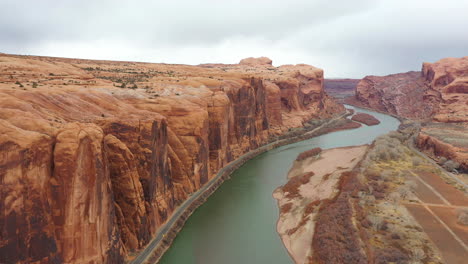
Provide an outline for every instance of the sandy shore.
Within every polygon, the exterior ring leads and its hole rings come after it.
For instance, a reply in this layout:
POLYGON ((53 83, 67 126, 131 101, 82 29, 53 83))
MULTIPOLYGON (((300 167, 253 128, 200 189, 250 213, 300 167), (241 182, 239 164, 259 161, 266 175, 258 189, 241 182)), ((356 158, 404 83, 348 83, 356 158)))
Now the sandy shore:
POLYGON ((351 147, 337 148, 323 151, 317 156, 294 162, 293 166, 287 175, 289 182, 275 190, 273 194, 274 198, 278 200, 278 205, 280 209, 280 216, 277 225, 277 230, 280 235, 283 242, 289 253, 296 263, 307 263, 308 258, 312 256, 312 241, 314 233, 315 223, 314 219, 319 207, 321 201, 333 198, 337 193, 336 187, 342 173, 353 169, 364 156, 368 148, 368 145, 351 147))

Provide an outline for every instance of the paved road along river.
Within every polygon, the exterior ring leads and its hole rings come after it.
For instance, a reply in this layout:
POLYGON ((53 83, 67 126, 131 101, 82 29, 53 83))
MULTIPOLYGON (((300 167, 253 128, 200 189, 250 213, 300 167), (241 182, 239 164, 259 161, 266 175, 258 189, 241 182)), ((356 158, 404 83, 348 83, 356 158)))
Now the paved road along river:
POLYGON ((272 196, 274 189, 286 182, 286 175, 297 155, 302 152, 315 147, 320 147, 324 149, 370 143, 378 136, 397 129, 400 121, 390 116, 350 106, 346 106, 361 112, 372 114, 380 120, 381 124, 369 127, 364 125, 359 129, 335 132, 281 147, 264 153, 249 161, 231 175, 232 179, 227 181, 208 199, 206 203, 199 207, 188 220, 171 247, 162 258, 159 263, 164 264, 283 264, 293 263, 276 232, 276 223, 278 216, 278 209, 275 201, 272 196))

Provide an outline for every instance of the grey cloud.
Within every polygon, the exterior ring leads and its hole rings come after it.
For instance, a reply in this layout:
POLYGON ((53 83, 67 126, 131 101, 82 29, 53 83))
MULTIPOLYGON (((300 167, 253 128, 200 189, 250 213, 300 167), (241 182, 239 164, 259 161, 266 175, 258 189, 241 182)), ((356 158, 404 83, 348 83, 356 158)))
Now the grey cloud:
POLYGON ((357 1, 301 0, 280 1, 276 0, 224 1, 214 0, 188 1, 62 0, 17 0, 0 2, 0 51, 14 53, 38 53, 42 55, 95 58, 123 59, 197 64, 211 61, 233 63, 246 56, 270 56, 276 65, 283 63, 306 63, 322 67, 329 77, 361 77, 367 74, 387 74, 410 70, 418 70, 423 61, 434 61, 443 57, 468 55, 468 36, 465 32, 468 25, 466 18, 467 3, 462 0, 448 0, 444 1, 424 0, 361 0, 357 1))

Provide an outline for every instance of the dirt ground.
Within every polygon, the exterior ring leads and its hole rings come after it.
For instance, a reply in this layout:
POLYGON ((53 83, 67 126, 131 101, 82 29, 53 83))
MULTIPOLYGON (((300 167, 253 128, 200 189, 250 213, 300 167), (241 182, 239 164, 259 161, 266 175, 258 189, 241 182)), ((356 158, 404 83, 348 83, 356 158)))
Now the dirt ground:
POLYGON ((446 264, 460 264, 465 263, 468 258, 468 253, 465 249, 439 221, 422 205, 410 204, 405 205, 412 215, 416 218, 419 223, 423 228, 430 238, 439 249, 446 264))
POLYGON ((418 172, 418 176, 435 189, 439 193, 450 203, 454 205, 461 206, 468 206, 468 197, 464 193, 450 185, 444 182, 442 178, 436 174, 428 172, 418 172))
POLYGON ((418 185, 415 190, 415 194, 420 201, 417 203, 408 203, 405 205, 410 212, 423 228, 430 238, 439 249, 445 262, 449 264, 456 263, 468 263, 468 226, 463 226, 457 223, 457 215, 456 210, 462 207, 468 207, 468 199, 465 193, 444 182, 437 174, 425 171, 420 171, 415 174, 413 179, 418 185))
POLYGON ((468 226, 463 226, 457 223, 457 220, 456 209, 448 207, 442 206, 429 206, 432 211, 464 242, 467 246, 468 244, 468 226))

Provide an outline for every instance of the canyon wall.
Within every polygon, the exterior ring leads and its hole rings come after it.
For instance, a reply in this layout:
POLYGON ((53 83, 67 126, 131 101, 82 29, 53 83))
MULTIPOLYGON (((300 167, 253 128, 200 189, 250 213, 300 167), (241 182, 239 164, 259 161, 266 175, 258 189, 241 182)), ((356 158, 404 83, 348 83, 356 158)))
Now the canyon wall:
POLYGON ((355 95, 356 88, 358 83, 359 83, 360 79, 325 79, 324 82, 324 88, 327 93, 331 96, 337 99, 342 99, 347 97, 351 97, 355 95))
POLYGON ((287 65, 273 68, 269 59, 249 59, 234 65, 210 64, 195 66, 85 60, 8 55, 0 54, 0 71, 0 263, 121 263, 129 253, 144 247, 177 207, 181 203, 213 177, 224 166, 241 155, 264 144, 279 135, 312 119, 328 118, 344 111, 343 106, 334 102, 323 90, 323 70, 306 65, 287 65))
POLYGON ((356 98, 365 106, 383 111, 400 116, 415 119, 427 119, 439 122, 453 123, 468 122, 468 57, 460 58, 446 58, 434 63, 423 63, 422 72, 413 72, 394 74, 382 77, 378 76, 368 76, 361 80, 358 84, 356 92, 356 98))
POLYGON ((381 77, 377 76, 368 76, 361 80, 357 87, 355 99, 357 99, 358 104, 402 117, 422 121, 422 130, 417 139, 417 146, 428 155, 437 160, 444 160, 440 157, 457 161, 463 170, 468 170, 468 165, 465 153, 468 152, 468 97, 468 57, 460 58, 446 58, 433 63, 423 63, 421 72, 412 72, 396 74, 381 77))

